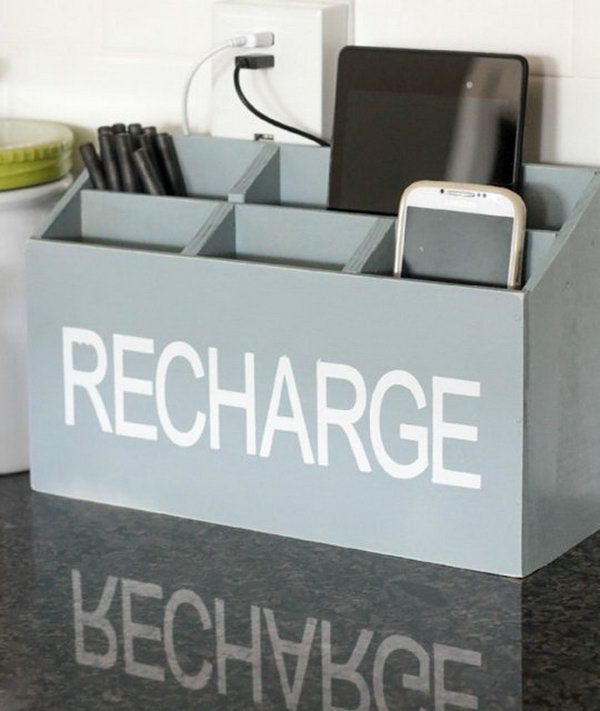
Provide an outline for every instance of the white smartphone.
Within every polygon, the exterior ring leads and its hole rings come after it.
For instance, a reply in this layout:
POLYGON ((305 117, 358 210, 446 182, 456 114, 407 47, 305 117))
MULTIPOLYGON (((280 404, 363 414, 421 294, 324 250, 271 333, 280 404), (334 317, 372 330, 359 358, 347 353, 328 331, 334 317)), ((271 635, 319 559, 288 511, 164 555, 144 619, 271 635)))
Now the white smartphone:
POLYGON ((403 193, 399 207, 394 276, 516 289, 520 288, 524 243, 526 210, 522 199, 512 191, 494 186, 438 181, 419 181, 410 185, 403 193))

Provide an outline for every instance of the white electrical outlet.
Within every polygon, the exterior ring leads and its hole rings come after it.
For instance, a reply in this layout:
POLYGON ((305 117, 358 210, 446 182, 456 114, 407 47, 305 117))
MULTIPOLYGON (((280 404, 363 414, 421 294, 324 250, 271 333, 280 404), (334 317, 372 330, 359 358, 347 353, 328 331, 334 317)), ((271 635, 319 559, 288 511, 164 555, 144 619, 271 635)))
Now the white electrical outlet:
POLYGON ((232 50, 214 59, 211 107, 211 135, 250 139, 271 137, 278 141, 311 144, 309 140, 275 127, 253 115, 240 101, 233 87, 234 57, 240 54, 257 53, 274 55, 274 68, 257 70, 244 69, 240 75, 240 84, 249 101, 265 114, 282 122, 329 140, 331 136, 334 106, 337 59, 340 49, 349 43, 349 5, 333 0, 223 0, 213 5, 213 45, 218 44, 233 36, 269 30, 275 34, 274 47, 251 50, 232 50))

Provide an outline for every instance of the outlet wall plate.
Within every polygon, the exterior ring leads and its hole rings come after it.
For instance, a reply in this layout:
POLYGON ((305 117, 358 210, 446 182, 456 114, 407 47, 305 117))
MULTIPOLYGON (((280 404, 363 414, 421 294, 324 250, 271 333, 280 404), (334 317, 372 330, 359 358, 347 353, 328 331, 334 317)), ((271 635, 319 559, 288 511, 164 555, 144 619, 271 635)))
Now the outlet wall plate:
POLYGON ((214 59, 210 125, 212 135, 250 139, 270 137, 277 141, 311 144, 309 140, 275 127, 255 116, 242 105, 233 88, 234 57, 239 54, 256 53, 272 53, 275 57, 275 67, 265 70, 243 70, 239 81, 249 100, 264 113, 280 121, 330 140, 332 130, 338 53, 349 41, 349 6, 343 3, 331 1, 247 0, 223 0, 213 5, 213 45, 236 35, 261 31, 272 31, 275 35, 274 47, 249 50, 231 50, 214 59))

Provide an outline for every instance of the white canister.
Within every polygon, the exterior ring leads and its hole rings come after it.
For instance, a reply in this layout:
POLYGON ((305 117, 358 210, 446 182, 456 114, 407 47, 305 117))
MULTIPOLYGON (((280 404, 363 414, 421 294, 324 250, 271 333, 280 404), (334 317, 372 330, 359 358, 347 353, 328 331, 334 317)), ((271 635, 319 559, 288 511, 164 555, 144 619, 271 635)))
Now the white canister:
POLYGON ((36 233, 44 219, 72 182, 72 177, 68 172, 71 166, 72 135, 69 129, 57 124, 33 121, 0 120, 0 475, 28 470, 28 425, 26 359, 25 249, 27 240, 36 233))

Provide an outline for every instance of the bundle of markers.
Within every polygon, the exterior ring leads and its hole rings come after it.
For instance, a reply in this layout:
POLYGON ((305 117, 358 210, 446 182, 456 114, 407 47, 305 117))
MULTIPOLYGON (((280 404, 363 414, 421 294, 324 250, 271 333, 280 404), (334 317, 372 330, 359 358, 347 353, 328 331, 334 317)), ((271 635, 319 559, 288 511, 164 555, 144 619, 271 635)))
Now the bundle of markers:
POLYGON ((140 124, 131 124, 127 127, 120 122, 111 126, 101 126, 98 130, 99 156, 92 142, 82 144, 79 149, 83 161, 89 173, 93 185, 96 189, 155 195, 167 195, 186 196, 186 187, 172 137, 169 133, 158 133, 154 126, 144 127, 140 124))

